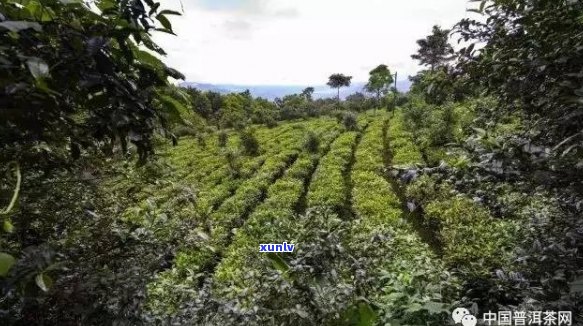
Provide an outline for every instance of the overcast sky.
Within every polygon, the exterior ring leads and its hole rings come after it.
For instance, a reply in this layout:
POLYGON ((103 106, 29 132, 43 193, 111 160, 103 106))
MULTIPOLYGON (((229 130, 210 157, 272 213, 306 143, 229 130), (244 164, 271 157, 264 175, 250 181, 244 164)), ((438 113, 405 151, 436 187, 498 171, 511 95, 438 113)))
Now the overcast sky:
MULTIPOLYGON (((186 74, 187 81, 213 83, 232 83, 254 85, 308 85, 325 84, 329 75, 337 72, 354 76, 354 81, 365 81, 371 69, 382 63, 399 72, 400 76, 407 76, 420 69, 410 57, 416 50, 416 40, 429 34, 434 24, 449 27, 468 15, 465 9, 471 7, 467 0, 182 0, 183 17, 170 16, 177 37, 157 32, 155 39, 168 53, 164 62, 186 74)), ((166 9, 182 10, 180 0, 164 0, 161 5, 166 9)))

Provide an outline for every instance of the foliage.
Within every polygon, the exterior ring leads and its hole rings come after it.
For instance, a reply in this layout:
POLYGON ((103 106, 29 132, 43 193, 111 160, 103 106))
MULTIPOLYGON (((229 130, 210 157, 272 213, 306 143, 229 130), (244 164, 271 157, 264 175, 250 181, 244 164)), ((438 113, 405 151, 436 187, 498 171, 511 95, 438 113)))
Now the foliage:
POLYGON ((380 108, 381 104, 380 103, 381 96, 386 95, 394 80, 392 74, 386 65, 381 64, 369 72, 370 76, 368 82, 365 87, 367 91, 376 94, 377 104, 380 108))
POLYGON ((454 81, 455 77, 445 68, 432 71, 427 70, 419 72, 416 76, 411 77, 412 85, 410 90, 411 94, 418 94, 423 96, 424 101, 428 103, 428 104, 441 105, 453 99, 454 91, 454 81))
POLYGON ((341 87, 346 87, 350 86, 351 82, 352 76, 348 76, 341 74, 332 74, 329 78, 327 85, 338 90, 338 95, 337 99, 339 104, 340 102, 340 97, 339 92, 341 87))
POLYGON ((195 112, 199 114, 203 117, 208 120, 216 119, 216 113, 217 113, 214 109, 207 93, 204 93, 194 88, 189 88, 185 90, 191 98, 192 102, 192 107, 195 112))
POLYGON ((184 78, 179 72, 166 66, 147 50, 165 54, 151 39, 151 32, 156 28, 162 31, 172 33, 171 25, 166 16, 175 12, 158 10, 159 4, 150 3, 151 10, 141 1, 119 3, 105 0, 96 2, 99 14, 81 2, 41 1, 29 0, 24 5, 11 2, 0 3, 3 21, 0 26, 0 38, 3 45, 0 56, 3 63, 0 105, 5 108, 1 113, 0 133, 2 137, 2 160, 14 159, 30 162, 37 144, 44 144, 44 151, 49 158, 63 157, 70 152, 75 159, 84 149, 97 148, 105 149, 116 141, 126 153, 128 138, 137 148, 142 162, 151 152, 152 136, 158 126, 165 127, 169 117, 178 115, 176 101, 159 90, 168 86, 167 77, 184 78))
POLYGON ((254 134, 253 130, 244 130, 239 135, 243 152, 244 153, 248 155, 257 155, 259 152, 259 144, 257 139, 254 134))
MULTIPOLYGON (((405 127, 404 116, 399 110, 394 115, 387 131, 387 136, 390 147, 392 164, 396 166, 409 166, 414 165, 423 161, 422 154, 414 140, 414 134, 412 133, 405 127)), ((413 111, 410 112, 417 112, 418 108, 413 111)), ((422 117, 422 115, 416 115, 416 117, 422 117)))
MULTIPOLYGON (((4 232, 0 239, 2 267, 0 293, 2 304, 2 320, 7 324, 64 324, 128 322, 140 314, 140 293, 151 272, 163 263, 166 250, 157 237, 116 223, 111 212, 127 201, 101 192, 94 181, 102 177, 101 172, 111 168, 102 159, 119 151, 125 155, 130 149, 128 141, 135 146, 141 164, 147 169, 159 134, 177 142, 172 132, 177 125, 195 126, 196 118, 188 113, 189 100, 168 83, 168 78, 185 78, 177 71, 168 67, 156 56, 166 53, 151 40, 152 31, 173 33, 168 16, 180 13, 161 9, 160 4, 152 1, 94 1, 89 4, 81 1, 44 1, 29 0, 20 2, 6 1, 0 3, 0 106, 0 167, 12 169, 14 159, 25 173, 18 173, 17 184, 23 190, 3 213, 4 232), (125 255, 130 256, 132 270, 118 268, 125 255), (104 205, 109 205, 104 216, 95 212, 95 205, 104 205), (143 274, 142 280, 134 277, 143 274)), ((13 184, 2 179, 0 193, 3 203, 6 186, 13 184)))
POLYGON ((0 223, 0 318, 6 325, 53 324, 356 325, 447 325, 452 307, 464 306, 482 310, 571 310, 575 319, 582 317, 583 297, 579 285, 583 274, 581 106, 583 5, 578 1, 484 0, 472 12, 484 15, 480 20, 464 19, 453 28, 465 44, 455 53, 449 42, 449 31, 436 26, 413 57, 429 68, 415 75, 409 95, 389 91, 391 74, 384 64, 371 71, 368 90, 376 92, 377 101, 357 92, 340 103, 339 88, 351 85, 351 76, 330 75, 329 86, 338 89, 338 99, 314 99, 314 87, 273 101, 252 97, 250 91, 225 95, 171 86, 166 79, 183 77, 157 59, 165 52, 151 41, 152 31, 173 33, 168 16, 177 14, 152 1, 93 1, 22 0, 0 2, 0 223), (293 253, 267 254, 258 252, 258 244, 282 241, 297 244, 293 253), (392 112, 364 112, 378 107, 381 97, 392 112), (135 150, 141 164, 134 165, 124 159, 135 150))
POLYGON ((322 159, 315 173, 309 188, 308 197, 308 207, 323 208, 338 212, 345 208, 346 202, 346 187, 343 174, 348 167, 351 159, 352 151, 357 136, 356 132, 347 132, 338 137, 331 146, 329 153, 322 159))
POLYGON ((572 245, 562 245, 579 237, 578 228, 580 224, 574 217, 581 214, 581 123, 580 116, 582 108, 580 95, 582 34, 574 31, 580 30, 583 5, 576 1, 479 1, 478 7, 471 10, 484 16, 480 19, 462 19, 453 30, 467 46, 458 51, 458 63, 456 73, 465 77, 469 86, 483 91, 497 100, 486 106, 477 107, 475 123, 463 147, 468 153, 471 176, 461 173, 454 178, 463 190, 483 198, 491 209, 503 216, 522 210, 530 212, 524 217, 532 234, 526 236, 520 246, 523 255, 516 257, 517 261, 530 260, 519 268, 524 278, 519 281, 501 277, 489 282, 489 287, 512 287, 521 289, 513 296, 514 304, 526 305, 533 301, 552 306, 561 305, 571 307, 577 306, 580 300, 570 292, 569 286, 581 273, 583 265, 568 252, 576 248, 572 245), (503 192, 522 204, 510 206, 492 197, 504 189, 502 181, 511 182, 516 186, 503 192), (527 209, 529 197, 539 198, 543 204, 539 215, 527 209), (547 260, 546 267, 541 269, 536 259, 547 260), (547 225, 549 232, 540 233, 541 224, 547 225), (554 228, 561 224, 561 231, 554 228))
POLYGON ((188 136, 197 136, 199 133, 195 128, 187 126, 179 126, 175 128, 174 127, 173 134, 178 138, 180 138, 188 136))
POLYGON ((423 39, 417 41, 417 45, 419 46, 418 53, 410 56, 415 60, 419 60, 421 64, 430 66, 430 70, 433 71, 438 67, 443 67, 447 62, 451 60, 454 52, 453 49, 449 43, 449 36, 450 30, 445 30, 436 25, 432 30, 432 34, 423 39))
POLYGON ((221 131, 217 134, 218 140, 218 146, 221 147, 226 147, 227 145, 228 139, 228 135, 225 131, 221 131))
POLYGON ((353 187, 352 192, 353 206, 357 219, 352 225, 350 235, 346 240, 346 245, 366 271, 357 279, 379 309, 380 320, 385 323, 418 324, 427 322, 444 323, 446 319, 447 303, 458 287, 457 280, 451 275, 444 271, 445 269, 409 227, 400 220, 403 213, 401 209, 402 204, 389 183, 383 176, 385 145, 384 139, 386 124, 380 119, 371 124, 363 137, 360 145, 355 154, 356 161, 352 174, 353 187))
POLYGON ((476 96, 480 93, 481 88, 471 86, 467 74, 453 68, 449 63, 457 57, 449 41, 450 30, 442 30, 439 26, 434 26, 432 34, 421 40, 417 41, 419 48, 418 53, 411 56, 414 59, 419 60, 421 65, 431 66, 429 70, 422 70, 415 75, 409 78, 412 82, 410 93, 422 96, 426 103, 437 105, 442 105, 449 101, 461 101, 469 97, 476 96))
POLYGON ((304 89, 301 94, 302 95, 307 99, 305 100, 312 101, 312 97, 315 90, 313 87, 308 87, 304 89))
POLYGON ((299 95, 287 95, 282 99, 276 100, 280 111, 280 117, 283 119, 295 119, 303 117, 307 114, 313 104, 313 103, 307 100, 305 95, 299 95))
MULTIPOLYGON (((261 227, 266 218, 285 218, 294 207, 304 188, 305 179, 310 175, 314 162, 311 155, 298 157, 298 152, 293 148, 301 148, 304 137, 303 123, 289 124, 273 129, 259 129, 256 133, 266 151, 266 158, 251 160, 258 163, 253 172, 242 172, 234 187, 227 191, 209 213, 201 216, 199 228, 193 229, 177 253, 175 264, 170 270, 159 274, 155 282, 149 285, 150 301, 149 305, 156 314, 174 312, 182 304, 190 301, 201 283, 213 276, 215 269, 222 269, 221 258, 233 248, 239 248, 234 243, 239 243, 239 239, 250 226, 261 227)), ((321 119, 304 123, 318 132, 328 131, 335 126, 330 120, 321 119)), ((234 256, 224 262, 248 256, 234 256)), ((201 188, 201 194, 210 191, 213 187, 207 189, 201 188)), ((209 179, 210 185, 216 185, 216 179, 209 179)), ((323 138, 328 143, 330 137, 327 133, 323 138)), ((235 263, 236 268, 240 268, 246 264, 235 263)), ((210 199, 219 195, 216 193, 210 193, 210 199)))
POLYGON ((312 153, 316 153, 319 151, 320 145, 320 140, 317 135, 313 132, 309 131, 304 141, 304 145, 303 146, 306 151, 312 153))
MULTIPOLYGON (((181 312, 172 320, 177 323, 217 325, 230 324, 262 325, 275 320, 282 325, 312 324, 317 325, 348 325, 352 319, 374 319, 374 314, 366 309, 354 311, 353 307, 359 303, 355 288, 350 281, 342 279, 343 271, 349 268, 345 262, 351 261, 341 242, 347 233, 347 224, 329 212, 310 210, 306 214, 291 220, 283 218, 277 223, 283 237, 296 239, 302 246, 298 248, 293 257, 275 255, 271 256, 261 256, 245 263, 254 273, 245 277, 250 291, 232 295, 235 287, 214 291, 210 282, 201 290, 198 299, 182 306, 181 312)), ((372 325, 370 320, 366 325, 372 325)))
POLYGON ((342 124, 346 130, 350 131, 354 131, 358 129, 358 127, 357 118, 355 114, 349 113, 344 113, 342 116, 342 124))
POLYGON ((277 98, 272 101, 257 97, 252 97, 250 93, 240 93, 222 94, 206 91, 201 91, 194 88, 189 88, 185 90, 190 98, 191 104, 182 104, 186 107, 191 109, 195 120, 192 124, 195 130, 204 128, 204 124, 210 124, 225 128, 243 129, 251 124, 264 124, 268 127, 272 128, 277 126, 278 121, 286 121, 311 118, 334 114, 339 111, 350 111, 361 112, 378 107, 374 100, 359 92, 349 95, 343 103, 331 98, 322 98, 314 99, 314 87, 308 87, 300 93, 287 95, 281 98, 277 98))
POLYGON ((227 162, 230 171, 231 171, 232 175, 234 178, 238 178, 241 174, 241 164, 238 157, 238 154, 233 151, 229 150, 225 153, 225 158, 227 162))
MULTIPOLYGON (((568 187, 572 192, 581 194, 581 188, 572 184, 572 180, 581 179, 581 120, 577 118, 582 112, 580 84, 583 79, 581 55, 583 36, 575 31, 580 30, 583 5, 576 1, 536 1, 532 2, 515 0, 506 2, 482 1, 479 10, 486 18, 484 22, 465 19, 456 25, 455 33, 471 44, 460 51, 460 69, 469 75, 473 83, 484 87, 487 93, 496 97, 499 101, 493 113, 495 121, 501 117, 518 113, 524 124, 530 128, 528 136, 518 141, 549 149, 550 153, 538 161, 527 160, 523 163, 538 165, 536 169, 543 169, 552 176, 553 186, 568 187), (478 50, 477 42, 486 44, 478 50)), ((524 157, 529 155, 516 143, 508 139, 506 148, 524 157)))
POLYGON ((513 239, 517 236, 518 226, 510 221, 500 221, 493 218, 484 207, 463 196, 452 197, 455 193, 447 183, 441 185, 435 180, 424 176, 408 188, 410 198, 417 199, 424 209, 424 222, 427 228, 438 233, 437 238, 442 244, 445 262, 461 269, 468 268, 477 273, 487 273, 493 269, 508 266, 508 255, 514 247, 513 239), (418 192, 424 194, 419 197, 418 192))
POLYGON ((355 112, 363 112, 372 109, 377 108, 377 103, 375 103, 374 99, 368 98, 364 94, 360 92, 355 93, 350 95, 346 97, 345 101, 345 105, 348 110, 355 112))
POLYGON ((225 96, 223 101, 224 105, 224 109, 219 112, 221 113, 220 120, 220 125, 223 127, 239 129, 243 129, 246 125, 249 118, 248 112, 251 110, 250 106, 246 106, 249 104, 244 95, 231 93, 225 96))

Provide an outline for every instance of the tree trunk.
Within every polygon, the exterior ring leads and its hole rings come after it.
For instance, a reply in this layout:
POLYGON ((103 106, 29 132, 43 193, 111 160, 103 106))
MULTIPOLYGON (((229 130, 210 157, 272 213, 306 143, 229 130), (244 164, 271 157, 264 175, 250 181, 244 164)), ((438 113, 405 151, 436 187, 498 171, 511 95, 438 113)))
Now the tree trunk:
POLYGON ((393 99, 393 110, 397 109, 396 108, 398 92, 397 86, 397 82, 398 76, 397 72, 395 72, 395 76, 394 83, 395 93, 393 99))
POLYGON ((340 105, 340 100, 339 93, 340 87, 338 87, 337 90, 337 97, 338 105, 340 105))

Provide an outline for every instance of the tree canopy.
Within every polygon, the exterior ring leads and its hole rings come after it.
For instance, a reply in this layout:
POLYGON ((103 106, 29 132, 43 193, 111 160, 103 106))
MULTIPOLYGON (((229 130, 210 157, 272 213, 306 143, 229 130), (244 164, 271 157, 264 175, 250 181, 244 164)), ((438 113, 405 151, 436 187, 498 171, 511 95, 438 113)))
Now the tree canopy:
POLYGON ((369 78, 368 82, 365 86, 367 91, 375 94, 377 99, 377 104, 380 104, 381 95, 386 95, 390 89, 391 85, 394 81, 393 76, 389 69, 385 64, 381 64, 369 72, 369 78))
POLYGON ((312 99, 313 94, 315 90, 314 87, 307 87, 302 91, 302 95, 306 97, 307 100, 311 101, 312 99))
POLYGON ((345 76, 347 75, 336 73, 338 74, 332 74, 329 78, 329 80, 326 84, 332 88, 336 88, 338 91, 337 97, 338 101, 340 101, 340 97, 339 92, 341 87, 346 87, 350 86, 352 78, 352 76, 345 76))
POLYGON ((183 78, 182 74, 164 64, 148 50, 164 56, 165 52, 152 41, 151 32, 155 30, 172 33, 172 27, 166 16, 179 14, 173 11, 159 9, 160 4, 149 1, 123 2, 104 0, 94 2, 99 13, 80 1, 44 1, 28 0, 23 5, 4 1, 0 3, 0 33, 2 72, 0 86, 0 129, 2 154, 18 160, 34 152, 33 147, 43 143, 54 154, 69 148, 74 156, 78 156, 80 149, 99 148, 119 142, 125 150, 128 136, 145 158, 150 146, 151 138, 157 127, 165 125, 165 113, 178 113, 177 102, 161 93, 161 89, 168 86, 168 77, 183 78))
POLYGON ((529 170, 544 169, 554 175, 548 182, 574 186, 573 190, 582 193, 583 188, 572 183, 576 179, 580 180, 583 176, 583 119, 583 69, 583 34, 572 32, 582 28, 583 3, 576 1, 538 1, 514 0, 508 2, 482 1, 478 11, 487 18, 484 22, 465 18, 457 24, 454 31, 462 40, 471 43, 467 47, 460 50, 458 70, 469 77, 474 88, 481 88, 498 99, 499 103, 490 118, 497 122, 504 116, 518 114, 531 129, 525 139, 516 139, 515 146, 519 148, 525 144, 541 146, 549 149, 550 153, 534 161, 524 160, 529 170))
POLYGON ((454 52, 452 47, 449 43, 449 36, 450 30, 444 29, 436 25, 432 30, 432 34, 423 39, 417 41, 419 48, 417 53, 410 56, 415 60, 419 60, 421 64, 429 66, 432 71, 439 67, 441 67, 449 61, 453 59, 453 54, 454 52))

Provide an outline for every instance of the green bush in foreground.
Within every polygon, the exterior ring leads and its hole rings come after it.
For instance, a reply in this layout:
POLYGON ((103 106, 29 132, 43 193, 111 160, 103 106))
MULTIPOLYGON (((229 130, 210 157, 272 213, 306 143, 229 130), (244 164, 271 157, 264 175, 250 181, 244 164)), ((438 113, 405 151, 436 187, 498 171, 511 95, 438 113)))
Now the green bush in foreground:
POLYGON ((470 199, 458 194, 448 185, 439 184, 436 180, 428 176, 424 176, 408 187, 408 195, 422 205, 424 212, 424 224, 429 230, 433 230, 438 239, 442 243, 444 260, 450 267, 465 269, 470 272, 479 274, 488 273, 494 269, 508 266, 514 248, 516 244, 519 224, 511 220, 496 219, 492 217, 486 209, 470 199))

